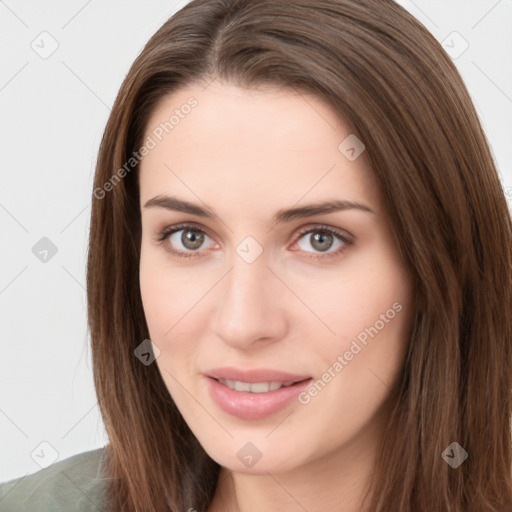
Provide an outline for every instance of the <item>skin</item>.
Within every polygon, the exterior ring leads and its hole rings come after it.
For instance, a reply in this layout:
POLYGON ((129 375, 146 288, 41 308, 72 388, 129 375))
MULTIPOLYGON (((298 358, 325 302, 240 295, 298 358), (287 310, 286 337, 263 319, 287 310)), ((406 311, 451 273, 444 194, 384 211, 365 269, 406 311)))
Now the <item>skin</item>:
POLYGON ((404 363, 413 311, 411 281, 399 253, 365 152, 351 162, 337 148, 352 131, 346 122, 318 97, 277 88, 244 89, 214 81, 208 86, 193 84, 166 97, 156 108, 147 124, 146 136, 192 96, 199 102, 142 160, 140 171, 140 203, 142 219, 140 287, 151 339, 161 352, 155 362, 171 395, 192 431, 209 455, 222 466, 219 483, 210 511, 360 511, 363 493, 372 473, 378 444, 392 405, 388 399, 390 390, 404 363), (351 358, 307 405, 297 401, 265 419, 243 420, 223 412, 209 396, 203 372, 216 367, 271 368, 320 378, 365 328, 372 327, 395 302, 402 308, 351 358), (354 209, 327 213, 273 225, 272 217, 278 210, 334 199, 346 199, 367 205, 374 213, 354 209), (204 241, 191 259, 171 255, 166 248, 191 253, 195 251, 180 241, 183 230, 159 243, 154 238, 166 227, 189 221, 205 231, 204 241), (215 211, 218 217, 211 219, 157 207, 145 208, 146 201, 160 195, 172 195, 215 211), (352 243, 348 246, 334 237, 323 252, 312 238, 324 224, 351 236, 352 243), (249 235, 264 249, 252 264, 239 257, 235 248, 249 235), (261 459, 249 469, 236 455, 249 440, 261 453, 261 459), (300 235, 301 228, 310 228, 314 231, 300 235))

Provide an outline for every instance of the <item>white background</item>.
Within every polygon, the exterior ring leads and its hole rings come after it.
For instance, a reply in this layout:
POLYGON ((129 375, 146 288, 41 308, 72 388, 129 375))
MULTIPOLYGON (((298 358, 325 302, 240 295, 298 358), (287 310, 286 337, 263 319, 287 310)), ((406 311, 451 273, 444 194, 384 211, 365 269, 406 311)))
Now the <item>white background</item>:
MULTIPOLYGON (((164 21, 187 2, 157 0, 132 2, 117 0, 32 1, 0 0, 0 120, 1 160, 0 215, 1 237, 0 252, 0 482, 32 473, 53 462, 108 443, 94 393, 86 315, 85 270, 93 174, 97 151, 112 104, 124 77, 141 48, 164 21), (57 247, 57 253, 44 264, 31 252, 34 245, 45 236, 57 247), (42 58, 30 45, 44 52, 58 42, 57 50, 47 58, 42 58)), ((472 96, 485 129, 508 197, 512 200, 512 0, 404 0, 399 2, 421 21, 440 42, 447 40, 459 52, 464 41, 451 33, 456 30, 470 47, 454 60, 472 96)))

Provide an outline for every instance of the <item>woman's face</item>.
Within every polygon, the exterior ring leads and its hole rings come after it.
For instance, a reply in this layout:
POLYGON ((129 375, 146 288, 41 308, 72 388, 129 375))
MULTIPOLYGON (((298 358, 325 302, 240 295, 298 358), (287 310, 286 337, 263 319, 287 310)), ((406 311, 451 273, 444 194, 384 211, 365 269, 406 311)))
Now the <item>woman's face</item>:
POLYGON ((153 113, 146 129, 146 154, 140 167, 140 201, 142 220, 140 283, 144 310, 162 378, 188 425, 210 456, 220 464, 236 472, 284 472, 323 459, 350 455, 352 463, 371 454, 389 412, 387 396, 404 363, 412 311, 411 283, 396 246, 361 142, 324 102, 315 97, 281 89, 243 89, 214 82, 206 88, 194 84, 167 97, 153 113))

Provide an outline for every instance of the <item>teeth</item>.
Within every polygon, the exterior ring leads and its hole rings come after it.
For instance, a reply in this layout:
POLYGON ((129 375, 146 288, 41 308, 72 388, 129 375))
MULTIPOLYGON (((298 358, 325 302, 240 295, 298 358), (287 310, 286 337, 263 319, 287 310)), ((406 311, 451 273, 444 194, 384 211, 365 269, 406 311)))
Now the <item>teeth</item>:
POLYGON ((251 390, 251 386, 249 383, 245 383, 236 381, 234 383, 234 389, 238 391, 243 391, 248 392, 251 390))
POLYGON ((219 383, 223 384, 231 389, 238 391, 257 393, 263 393, 276 390, 282 387, 287 387, 295 383, 293 381, 287 382, 273 382, 251 383, 243 382, 239 381, 235 381, 224 379, 218 379, 219 383))

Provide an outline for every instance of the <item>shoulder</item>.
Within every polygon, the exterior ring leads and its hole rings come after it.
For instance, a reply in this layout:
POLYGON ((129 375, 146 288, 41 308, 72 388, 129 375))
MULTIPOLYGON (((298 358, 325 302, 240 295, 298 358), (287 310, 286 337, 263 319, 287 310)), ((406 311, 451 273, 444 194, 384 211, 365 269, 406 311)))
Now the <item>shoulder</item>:
POLYGON ((8 481, 0 484, 0 511, 5 512, 43 512, 47 510, 53 512, 65 511, 69 512, 106 511, 104 494, 107 481, 103 474, 103 462, 107 446, 78 454, 53 464, 48 467, 31 474, 8 481))

